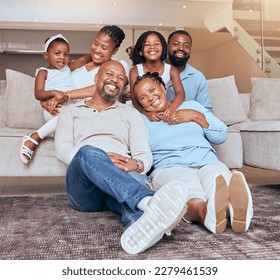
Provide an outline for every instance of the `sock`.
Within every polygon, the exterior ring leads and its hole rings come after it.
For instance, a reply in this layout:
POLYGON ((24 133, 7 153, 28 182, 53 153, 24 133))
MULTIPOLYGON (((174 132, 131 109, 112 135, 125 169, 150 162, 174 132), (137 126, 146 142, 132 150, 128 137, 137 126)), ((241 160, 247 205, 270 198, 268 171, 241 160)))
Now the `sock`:
POLYGON ((143 211, 145 211, 145 209, 148 203, 152 197, 153 196, 147 196, 143 198, 137 203, 136 207, 137 205, 137 208, 143 211))

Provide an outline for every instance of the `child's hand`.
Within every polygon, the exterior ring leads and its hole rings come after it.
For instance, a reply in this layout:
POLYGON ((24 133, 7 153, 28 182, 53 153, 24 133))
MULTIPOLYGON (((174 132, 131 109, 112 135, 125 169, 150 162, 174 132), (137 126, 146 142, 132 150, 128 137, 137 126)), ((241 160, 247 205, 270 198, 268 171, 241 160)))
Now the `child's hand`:
POLYGON ((163 113, 162 118, 163 121, 165 122, 169 122, 169 119, 172 113, 177 111, 176 110, 172 105, 169 105, 165 110, 163 113))
POLYGON ((61 105, 59 103, 58 106, 53 109, 51 113, 52 116, 56 116, 60 113, 60 109, 61 105))
POLYGON ((162 119, 165 123, 166 122, 168 121, 170 116, 173 112, 172 108, 168 107, 170 108, 168 108, 163 112, 162 119))
POLYGON ((150 112, 144 112, 144 113, 148 118, 150 121, 161 121, 162 117, 162 113, 150 112))
POLYGON ((128 92, 126 93, 121 96, 121 100, 119 100, 123 103, 127 103, 126 102, 131 100, 132 99, 131 94, 131 92, 128 92))
POLYGON ((60 112, 60 110, 62 106, 62 105, 57 102, 54 98, 49 99, 47 100, 49 109, 49 111, 53 116, 57 116, 60 112))
POLYGON ((58 102, 53 98, 47 100, 47 105, 49 109, 48 111, 51 112, 55 109, 58 104, 58 102))
POLYGON ((44 109, 50 113, 51 113, 58 103, 54 98, 52 98, 47 100, 41 101, 41 105, 44 109))
POLYGON ((58 104, 58 102, 53 98, 43 101, 41 101, 41 106, 51 114, 54 116, 58 115, 58 114, 60 111, 61 106, 62 105, 58 104))
POLYGON ((66 100, 67 102, 69 98, 66 94, 65 96, 65 93, 61 91, 56 90, 55 89, 54 94, 53 98, 59 103, 62 104, 66 102, 66 100))

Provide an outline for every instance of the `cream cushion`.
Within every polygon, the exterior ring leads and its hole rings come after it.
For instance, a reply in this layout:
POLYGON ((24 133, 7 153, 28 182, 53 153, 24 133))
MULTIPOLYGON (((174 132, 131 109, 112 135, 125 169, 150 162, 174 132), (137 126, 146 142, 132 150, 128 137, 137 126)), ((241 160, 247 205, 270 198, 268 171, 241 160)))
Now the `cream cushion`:
POLYGON ((250 103, 250 109, 249 118, 254 121, 278 120, 280 120, 280 78, 252 78, 252 87, 250 103))
POLYGON ((42 108, 39 101, 35 99, 34 94, 34 83, 35 79, 32 77, 27 75, 10 69, 6 69, 6 79, 7 83, 4 101, 5 114, 4 115, 4 122, 7 127, 16 128, 20 128, 37 129, 43 125, 44 123, 43 109, 42 108))
POLYGON ((214 114, 226 124, 230 125, 242 122, 248 119, 240 99, 238 90, 236 86, 234 76, 230 76, 226 77, 208 80, 208 87, 211 94, 211 98, 214 110, 214 114))

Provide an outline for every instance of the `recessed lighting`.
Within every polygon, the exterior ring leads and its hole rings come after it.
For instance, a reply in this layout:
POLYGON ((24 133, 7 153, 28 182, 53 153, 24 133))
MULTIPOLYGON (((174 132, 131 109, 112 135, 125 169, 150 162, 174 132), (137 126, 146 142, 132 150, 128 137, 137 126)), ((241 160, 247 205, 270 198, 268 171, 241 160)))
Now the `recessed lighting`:
POLYGON ((113 2, 113 5, 118 5, 118 2, 113 2))
POLYGON ((184 9, 186 9, 190 6, 186 5, 183 5, 182 8, 184 9))
POLYGON ((159 26, 163 26, 163 23, 159 23, 159 26))

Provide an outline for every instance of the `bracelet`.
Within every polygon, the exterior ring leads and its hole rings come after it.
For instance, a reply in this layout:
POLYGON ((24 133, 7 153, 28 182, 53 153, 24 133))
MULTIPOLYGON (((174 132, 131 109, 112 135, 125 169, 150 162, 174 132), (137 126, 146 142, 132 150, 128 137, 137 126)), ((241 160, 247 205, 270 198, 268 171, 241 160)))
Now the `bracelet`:
POLYGON ((65 95, 68 96, 69 101, 71 98, 71 91, 67 91, 66 90, 65 95))

